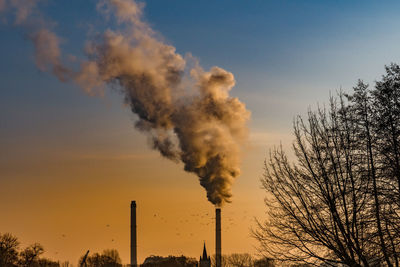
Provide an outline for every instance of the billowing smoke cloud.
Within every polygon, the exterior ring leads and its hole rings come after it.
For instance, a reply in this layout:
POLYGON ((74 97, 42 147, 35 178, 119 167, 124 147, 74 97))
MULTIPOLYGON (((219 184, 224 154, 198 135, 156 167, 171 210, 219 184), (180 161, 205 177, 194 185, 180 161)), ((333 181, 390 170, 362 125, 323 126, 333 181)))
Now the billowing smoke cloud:
POLYGON ((91 41, 87 48, 88 60, 82 61, 80 71, 73 71, 63 66, 57 35, 46 29, 36 31, 32 40, 35 46, 36 62, 40 69, 50 71, 63 81, 70 79, 80 85, 88 91, 108 84, 121 89, 125 96, 125 100, 139 119, 136 123, 136 128, 148 135, 153 148, 159 151, 161 155, 176 162, 183 162, 186 171, 195 173, 199 177, 201 185, 206 189, 208 200, 218 207, 231 199, 231 185, 240 172, 240 148, 245 142, 247 135, 246 123, 250 115, 244 104, 237 99, 229 96, 229 92, 236 83, 233 74, 216 66, 206 72, 197 65, 188 70, 188 61, 176 52, 174 47, 166 44, 157 35, 142 19, 143 6, 132 0, 109 0, 98 3, 98 9, 108 17, 113 15, 124 29, 119 31, 107 30, 99 40, 91 41), (192 82, 188 83, 187 74, 192 82))

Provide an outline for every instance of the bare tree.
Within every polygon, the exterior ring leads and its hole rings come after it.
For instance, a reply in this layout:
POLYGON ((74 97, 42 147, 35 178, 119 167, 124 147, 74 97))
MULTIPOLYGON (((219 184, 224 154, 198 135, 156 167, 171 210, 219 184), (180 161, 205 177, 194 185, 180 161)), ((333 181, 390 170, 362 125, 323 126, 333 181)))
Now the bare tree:
POLYGON ((400 66, 393 64, 385 69, 387 74, 378 82, 373 90, 368 89, 368 85, 359 81, 352 94, 339 94, 338 98, 331 98, 329 108, 319 108, 315 111, 309 111, 306 122, 300 116, 295 120, 294 127, 295 140, 293 148, 297 161, 290 163, 282 148, 274 148, 265 164, 265 172, 261 183, 268 194, 265 203, 268 209, 269 217, 265 222, 259 222, 253 234, 260 242, 260 250, 278 260, 328 266, 343 264, 347 266, 399 266, 400 220, 400 66))
POLYGON ((382 226, 387 246, 388 254, 393 260, 396 267, 399 267, 400 221, 400 67, 396 63, 386 67, 386 75, 383 76, 381 81, 377 81, 375 87, 371 92, 373 103, 372 103, 374 119, 376 122, 375 132, 378 140, 375 144, 375 149, 379 154, 380 166, 380 192, 379 196, 383 205, 382 218, 382 226))
POLYGON ((290 163, 281 147, 271 152, 270 159, 265 165, 265 171, 262 183, 265 190, 270 194, 265 203, 269 209, 269 219, 264 224, 259 222, 258 227, 252 234, 260 241, 263 251, 267 251, 269 255, 279 260, 309 263, 319 263, 324 262, 331 265, 342 263, 352 266, 368 265, 369 254, 367 253, 369 244, 366 233, 369 220, 364 208, 369 200, 366 195, 370 182, 368 176, 364 177, 364 166, 358 163, 366 157, 358 149, 357 129, 354 123, 354 114, 347 109, 342 96, 337 100, 331 98, 329 112, 320 107, 316 112, 309 111, 307 123, 299 117, 294 124, 295 141, 293 147, 297 160, 297 164, 290 163))
POLYGON ((241 253, 243 254, 236 253, 234 253, 227 256, 227 261, 229 266, 236 267, 249 267, 253 266, 253 260, 251 255, 247 253, 241 253))
POLYGON ((122 262, 118 252, 116 249, 107 249, 103 251, 102 256, 106 258, 108 262, 121 265, 121 261, 122 262))
POLYGON ((17 238, 9 233, 1 234, 0 232, 0 266, 3 266, 7 267, 11 266, 15 266, 18 258, 18 250, 19 242, 17 238))
POLYGON ((19 265, 22 266, 27 266, 25 267, 33 266, 36 261, 39 260, 39 256, 44 253, 44 249, 43 246, 38 243, 34 243, 23 250, 20 254, 19 265))
POLYGON ((99 267, 121 267, 122 265, 120 257, 118 251, 114 249, 107 249, 109 250, 104 250, 103 253, 99 254, 100 253, 94 253, 93 255, 89 256, 87 255, 88 253, 81 257, 79 261, 78 266, 99 267), (83 264, 84 259, 85 263, 83 264))

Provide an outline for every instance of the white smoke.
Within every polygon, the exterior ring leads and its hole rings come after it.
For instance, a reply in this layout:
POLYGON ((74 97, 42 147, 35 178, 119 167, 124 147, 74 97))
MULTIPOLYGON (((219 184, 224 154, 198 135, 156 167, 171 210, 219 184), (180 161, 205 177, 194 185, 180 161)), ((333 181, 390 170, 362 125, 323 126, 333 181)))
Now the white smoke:
POLYGON ((164 43, 142 18, 143 5, 131 0, 110 0, 99 2, 98 9, 107 17, 114 16, 124 30, 106 30, 100 40, 91 41, 87 49, 88 60, 82 60, 80 70, 74 72, 63 64, 57 36, 48 29, 35 30, 31 35, 35 50, 36 63, 41 70, 50 71, 62 81, 72 80, 90 92, 94 88, 110 84, 118 86, 123 91, 126 101, 137 116, 136 128, 148 135, 154 149, 158 150, 163 156, 177 162, 182 161, 186 171, 195 173, 199 177, 201 185, 206 189, 208 200, 218 206, 230 201, 232 183, 240 173, 240 149, 247 137, 246 123, 251 115, 240 100, 229 96, 229 92, 236 83, 233 74, 216 66, 206 72, 197 65, 187 72, 187 62, 172 46, 164 43), (183 81, 185 73, 190 73, 193 88, 186 88, 187 84, 183 81))

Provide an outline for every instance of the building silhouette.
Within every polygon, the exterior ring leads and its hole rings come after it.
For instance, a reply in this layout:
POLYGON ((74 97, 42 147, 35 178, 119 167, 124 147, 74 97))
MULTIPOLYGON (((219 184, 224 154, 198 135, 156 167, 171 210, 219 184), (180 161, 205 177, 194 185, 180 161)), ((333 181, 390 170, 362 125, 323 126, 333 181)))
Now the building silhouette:
POLYGON ((199 267, 211 267, 211 261, 210 256, 207 256, 206 245, 205 247, 205 243, 204 241, 203 254, 204 255, 200 256, 199 265, 199 267))

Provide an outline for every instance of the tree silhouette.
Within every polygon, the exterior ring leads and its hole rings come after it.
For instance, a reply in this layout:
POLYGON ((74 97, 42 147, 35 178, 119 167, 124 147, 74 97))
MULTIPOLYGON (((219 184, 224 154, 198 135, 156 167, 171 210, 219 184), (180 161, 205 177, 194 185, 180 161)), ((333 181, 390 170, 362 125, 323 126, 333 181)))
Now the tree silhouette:
POLYGON ((386 74, 371 91, 367 85, 361 81, 355 86, 352 94, 339 93, 337 97, 331 97, 328 108, 320 107, 315 111, 309 111, 306 122, 299 116, 294 123, 294 140, 293 149, 296 161, 291 163, 281 147, 274 149, 265 163, 265 170, 261 185, 268 193, 265 202, 270 217, 264 222, 259 221, 252 234, 259 240, 261 251, 278 260, 329 266, 344 264, 348 266, 388 266, 399 266, 398 253, 400 241, 399 229, 400 193, 400 71, 399 65, 393 64, 386 68, 386 74))
POLYGON ((97 267, 122 267, 122 265, 120 257, 118 251, 114 249, 106 249, 108 250, 104 250, 102 254, 96 253, 90 256, 87 256, 86 260, 86 264, 83 264, 83 260, 85 257, 85 255, 80 258, 78 266, 97 267))
POLYGON ((0 266, 8 267, 11 266, 15 266, 18 259, 18 249, 19 243, 17 237, 14 236, 9 233, 1 234, 0 232, 0 266))
MULTIPOLYGON (((41 267, 59 267, 60 263, 49 259, 43 258, 39 258, 44 252, 43 246, 38 243, 35 243, 27 247, 21 251, 19 251, 19 241, 16 237, 9 233, 0 234, 0 267, 14 267, 18 266, 41 267)), ((68 267, 68 262, 61 263, 61 267, 62 266, 68 267)))
POLYGON ((34 243, 26 248, 21 252, 20 253, 19 266, 24 266, 26 267, 33 266, 39 258, 40 255, 44 253, 44 249, 43 246, 38 243, 34 243))
POLYGON ((241 253, 243 254, 236 253, 234 253, 227 256, 227 261, 229 266, 236 267, 249 267, 253 266, 253 260, 251 255, 247 253, 241 253))

